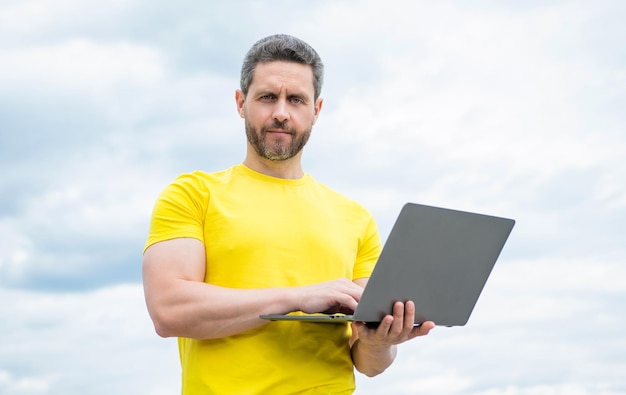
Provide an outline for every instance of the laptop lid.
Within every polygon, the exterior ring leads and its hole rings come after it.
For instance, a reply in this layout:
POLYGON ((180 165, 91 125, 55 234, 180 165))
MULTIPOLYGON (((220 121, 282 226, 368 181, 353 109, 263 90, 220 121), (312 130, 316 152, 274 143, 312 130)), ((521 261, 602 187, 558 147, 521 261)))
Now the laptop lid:
POLYGON ((412 203, 407 203, 402 209, 392 229, 353 316, 293 315, 268 315, 261 318, 276 320, 281 319, 337 323, 353 320, 371 323, 380 322, 385 315, 391 314, 393 304, 397 301, 413 300, 416 307, 415 324, 433 320, 437 325, 450 326, 460 326, 466 324, 490 274, 516 221, 510 219, 412 203))

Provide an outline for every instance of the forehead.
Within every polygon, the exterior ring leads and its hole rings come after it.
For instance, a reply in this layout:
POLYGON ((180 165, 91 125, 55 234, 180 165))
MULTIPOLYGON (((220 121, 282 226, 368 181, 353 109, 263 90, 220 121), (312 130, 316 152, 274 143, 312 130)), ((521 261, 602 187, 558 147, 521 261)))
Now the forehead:
POLYGON ((257 90, 280 89, 285 88, 292 91, 301 91, 312 96, 314 92, 313 71, 311 66, 294 62, 280 61, 258 63, 255 68, 253 78, 249 88, 251 90, 257 90))

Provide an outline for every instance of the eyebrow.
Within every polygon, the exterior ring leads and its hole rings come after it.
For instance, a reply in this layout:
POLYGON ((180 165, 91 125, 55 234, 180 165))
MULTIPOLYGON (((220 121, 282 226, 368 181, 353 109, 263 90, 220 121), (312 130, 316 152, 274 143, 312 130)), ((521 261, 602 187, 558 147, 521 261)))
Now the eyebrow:
MULTIPOLYGON (((305 92, 301 91, 290 92, 287 96, 289 98, 297 97, 307 102, 311 102, 311 96, 305 92)), ((264 88, 260 88, 254 92, 255 96, 261 96, 270 94, 275 96, 279 96, 275 89, 268 88, 262 87, 264 88)))

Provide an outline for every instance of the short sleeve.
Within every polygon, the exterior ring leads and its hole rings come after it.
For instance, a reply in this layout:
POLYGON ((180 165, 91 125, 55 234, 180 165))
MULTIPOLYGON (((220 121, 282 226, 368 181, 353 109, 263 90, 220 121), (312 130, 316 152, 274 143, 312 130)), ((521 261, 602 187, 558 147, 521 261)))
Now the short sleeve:
POLYGON ((201 172, 194 172, 180 176, 163 190, 155 203, 151 219, 148 238, 144 250, 156 243, 175 238, 194 238, 204 241, 204 221, 209 200, 209 190, 201 172))

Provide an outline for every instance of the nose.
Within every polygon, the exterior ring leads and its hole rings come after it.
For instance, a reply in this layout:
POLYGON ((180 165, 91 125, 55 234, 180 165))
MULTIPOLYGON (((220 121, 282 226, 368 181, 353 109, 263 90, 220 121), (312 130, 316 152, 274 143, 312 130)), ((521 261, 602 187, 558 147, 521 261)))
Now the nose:
POLYGON ((287 108, 287 104, 285 100, 277 100, 273 109, 272 117, 277 121, 279 122, 283 122, 289 119, 289 113, 287 108))

